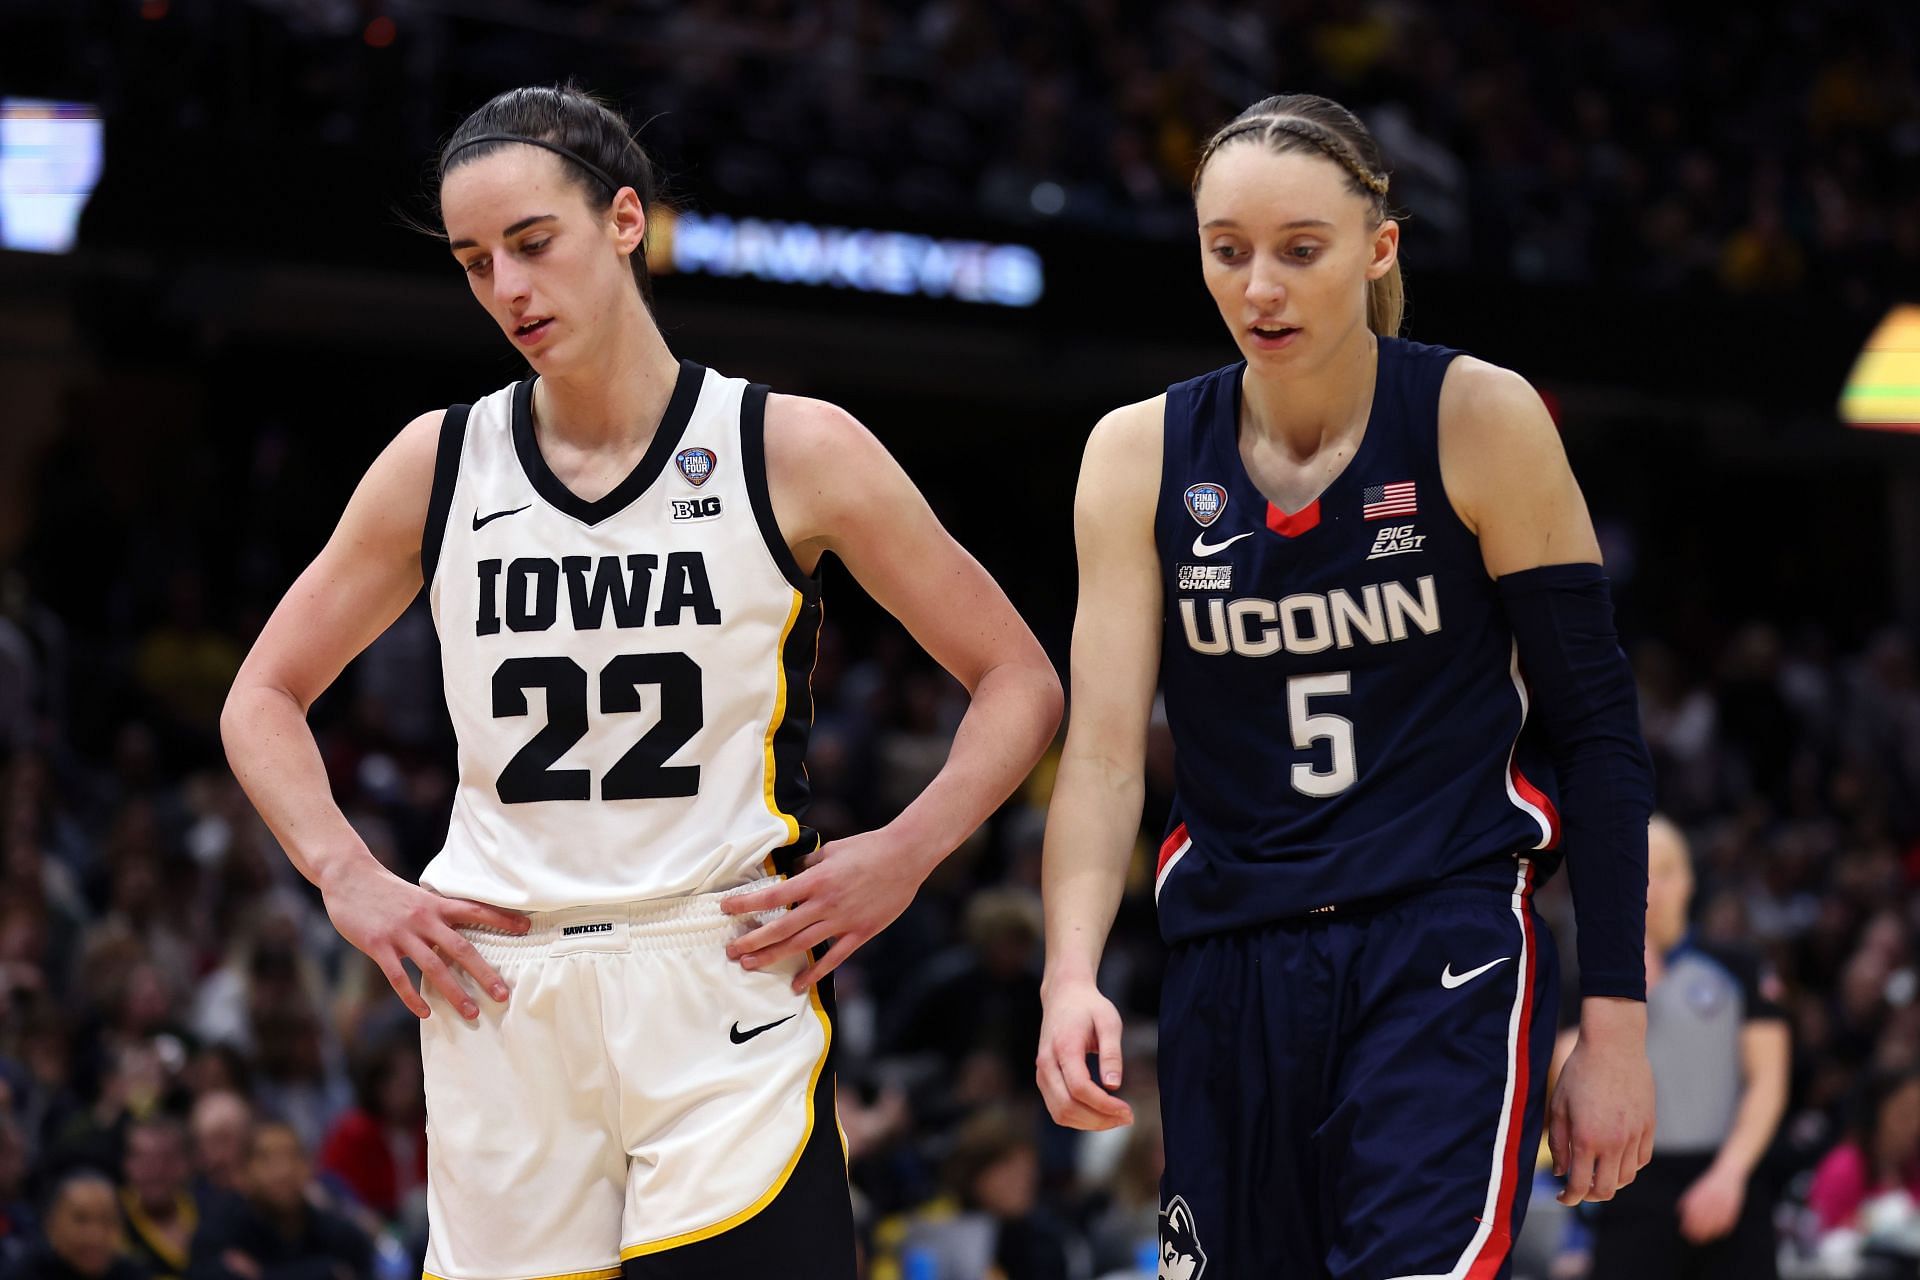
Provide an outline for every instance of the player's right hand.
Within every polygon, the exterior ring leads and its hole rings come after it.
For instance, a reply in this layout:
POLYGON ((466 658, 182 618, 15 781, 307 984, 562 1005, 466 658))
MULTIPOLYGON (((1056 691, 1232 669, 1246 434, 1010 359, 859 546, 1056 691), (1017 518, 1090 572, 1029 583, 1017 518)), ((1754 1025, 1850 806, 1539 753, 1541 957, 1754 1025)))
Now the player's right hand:
POLYGON ((1100 993, 1091 979, 1043 985, 1043 1020, 1035 1075, 1053 1121, 1065 1127, 1084 1130, 1104 1130, 1133 1123, 1132 1107, 1108 1091, 1119 1088, 1122 1078, 1121 1019, 1115 1005, 1100 993), (1102 1082, 1094 1082, 1087 1065, 1088 1055, 1097 1053, 1102 1082))
POLYGON ((444 897, 399 878, 368 856, 351 870, 323 884, 323 898, 329 917, 340 935, 375 962, 405 1006, 421 1020, 430 1016, 428 1001, 414 987, 401 963, 409 959, 449 1004, 469 1020, 478 1018, 479 1009, 447 961, 452 960, 498 1003, 508 999, 507 984, 457 929, 458 925, 475 926, 524 935, 530 923, 524 915, 474 901, 444 897))

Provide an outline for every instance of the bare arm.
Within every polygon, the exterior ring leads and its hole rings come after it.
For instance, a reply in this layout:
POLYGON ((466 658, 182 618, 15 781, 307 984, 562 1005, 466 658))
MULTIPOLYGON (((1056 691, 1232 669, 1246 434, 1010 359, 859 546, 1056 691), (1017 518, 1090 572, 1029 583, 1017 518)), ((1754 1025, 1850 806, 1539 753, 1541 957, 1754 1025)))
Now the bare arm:
POLYGON ((1751 1174, 1771 1144, 1787 1103, 1790 1059, 1790 1030, 1784 1018, 1750 1019, 1741 1031, 1742 1092, 1730 1133, 1709 1169, 1683 1194, 1678 1204, 1683 1236, 1702 1244, 1728 1234, 1737 1225, 1751 1174))
POLYGON ((988 818, 1026 777, 1058 729, 1062 702, 1058 678, 1040 645, 989 573, 949 535, 901 466, 861 424, 833 405, 798 397, 772 396, 766 409, 768 473, 776 519, 798 562, 810 568, 830 550, 866 589, 972 697, 945 764, 927 788, 884 829, 831 844, 813 857, 806 871, 781 885, 729 898, 724 908, 737 914, 793 905, 794 909, 733 942, 728 952, 756 969, 834 938, 833 947, 795 979, 796 989, 816 981, 899 915, 930 871, 988 818))
MULTIPOLYGON (((1463 356, 1449 368, 1440 400, 1439 454, 1444 484, 1457 513, 1479 539, 1487 572, 1495 578, 1546 565, 1601 562, 1592 522, 1553 423, 1537 393, 1518 374, 1463 356)), ((1582 1001, 1579 1036, 1550 1103, 1548 1133, 1557 1168, 1569 1176, 1561 1201, 1605 1200, 1634 1177, 1652 1153, 1654 1090, 1645 1050, 1646 1010, 1641 1001, 1595 996, 1582 1001)))
POLYGON ((376 460, 353 495, 332 537, 279 603, 238 672, 221 717, 222 738, 234 774, 295 866, 322 891, 331 917, 344 936, 378 963, 410 1010, 425 1018, 428 1007, 405 976, 400 960, 411 958, 457 1007, 478 1013, 433 947, 454 955, 501 1000, 506 987, 450 924, 476 923, 514 930, 523 918, 495 909, 445 900, 395 877, 378 864, 333 800, 316 741, 306 720, 307 711, 346 666, 399 616, 422 586, 419 559, 442 413, 434 411, 411 422, 376 460))
POLYGON ((1076 499, 1075 523, 1080 582, 1071 661, 1072 717, 1048 817, 1043 868, 1047 942, 1043 1029, 1036 1068, 1038 1083, 1056 1121, 1078 1128, 1106 1128, 1131 1121, 1131 1110, 1090 1081, 1086 1053, 1098 1052, 1102 1085, 1110 1089, 1121 1084, 1120 1020, 1115 1006, 1097 991, 1096 970, 1122 894, 1142 811, 1147 731, 1160 657, 1161 579, 1153 537, 1153 517, 1160 477, 1163 398, 1112 412, 1096 427, 1087 445, 1076 499))

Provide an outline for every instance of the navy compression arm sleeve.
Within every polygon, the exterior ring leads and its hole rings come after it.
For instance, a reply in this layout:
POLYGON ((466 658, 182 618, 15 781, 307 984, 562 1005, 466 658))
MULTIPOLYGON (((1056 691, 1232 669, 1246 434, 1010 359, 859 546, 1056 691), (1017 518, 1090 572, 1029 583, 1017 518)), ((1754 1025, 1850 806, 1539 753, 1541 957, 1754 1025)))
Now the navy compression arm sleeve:
POLYGON ((1562 563, 1498 577, 1497 584, 1518 647, 1519 663, 1560 782, 1564 858, 1573 890, 1581 995, 1645 999, 1644 938, 1647 895, 1647 828, 1653 805, 1651 761, 1640 731, 1635 682, 1617 639, 1608 584, 1600 565, 1562 563))

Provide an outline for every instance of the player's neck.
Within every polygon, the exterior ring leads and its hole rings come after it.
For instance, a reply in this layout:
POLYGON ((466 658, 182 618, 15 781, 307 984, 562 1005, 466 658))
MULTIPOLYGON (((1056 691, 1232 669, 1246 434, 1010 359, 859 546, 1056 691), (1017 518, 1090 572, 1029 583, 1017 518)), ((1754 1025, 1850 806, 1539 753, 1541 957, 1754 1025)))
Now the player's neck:
POLYGON ((573 368, 542 374, 534 389, 534 413, 541 437, 583 451, 624 448, 651 437, 665 413, 678 379, 679 364, 644 308, 638 317, 624 317, 623 331, 608 335, 602 358, 579 361, 573 368))
POLYGON ((1288 377, 1262 376, 1250 365, 1243 381, 1242 431, 1265 440, 1270 447, 1285 456, 1304 461, 1318 455, 1322 449, 1363 433, 1375 391, 1377 372, 1376 342, 1370 331, 1361 326, 1317 369, 1288 377))

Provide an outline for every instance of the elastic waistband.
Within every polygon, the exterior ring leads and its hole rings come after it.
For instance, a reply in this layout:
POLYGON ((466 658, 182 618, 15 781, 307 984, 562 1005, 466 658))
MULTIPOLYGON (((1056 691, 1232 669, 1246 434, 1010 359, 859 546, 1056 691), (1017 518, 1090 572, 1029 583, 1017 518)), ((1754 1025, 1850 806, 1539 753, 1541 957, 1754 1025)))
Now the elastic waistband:
POLYGON ((705 945, 724 945, 725 940, 776 917, 785 908, 744 915, 729 915, 720 910, 723 899, 779 882, 776 876, 715 893, 575 907, 529 913, 530 927, 526 934, 516 935, 483 928, 462 928, 462 932, 489 961, 589 952, 663 951, 684 950, 705 945))
POLYGON ((1530 900, 1540 876, 1539 864, 1531 855, 1516 855, 1511 864, 1489 864, 1435 883, 1396 893, 1332 904, 1315 909, 1293 920, 1306 922, 1373 914, 1400 908, 1459 902, 1497 902, 1504 899, 1516 906, 1530 900))

